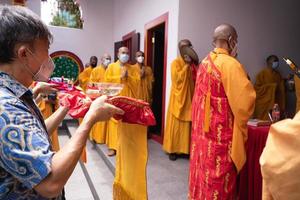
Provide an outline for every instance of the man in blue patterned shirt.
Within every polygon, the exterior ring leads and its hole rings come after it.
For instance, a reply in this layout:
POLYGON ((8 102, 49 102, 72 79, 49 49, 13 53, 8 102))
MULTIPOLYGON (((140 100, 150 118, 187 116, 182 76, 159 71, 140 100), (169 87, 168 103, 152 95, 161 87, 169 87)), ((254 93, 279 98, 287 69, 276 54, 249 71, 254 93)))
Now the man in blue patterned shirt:
POLYGON ((79 159, 91 128, 95 122, 107 120, 115 114, 122 114, 123 111, 109 104, 105 103, 105 97, 96 99, 92 104, 82 123, 79 127, 69 143, 56 153, 51 150, 48 133, 51 133, 59 124, 63 119, 68 111, 67 107, 60 107, 54 114, 44 121, 34 101, 32 92, 28 89, 33 81, 47 81, 53 70, 54 66, 48 51, 52 37, 47 27, 41 21, 39 17, 26 8, 13 6, 0 6, 0 199, 9 199, 13 200, 24 199, 58 199, 63 187, 72 173, 79 159))

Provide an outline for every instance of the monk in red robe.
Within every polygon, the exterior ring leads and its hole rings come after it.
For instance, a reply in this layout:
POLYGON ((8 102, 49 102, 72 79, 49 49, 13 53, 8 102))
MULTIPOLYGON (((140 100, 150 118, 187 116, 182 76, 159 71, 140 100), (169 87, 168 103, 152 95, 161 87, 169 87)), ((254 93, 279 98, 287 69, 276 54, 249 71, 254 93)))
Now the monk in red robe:
POLYGON ((224 200, 229 199, 235 199, 236 189, 236 178, 238 173, 241 169, 245 162, 246 156, 244 144, 247 139, 247 121, 253 113, 256 95, 253 87, 243 67, 236 58, 237 52, 237 33, 234 27, 228 24, 222 24, 215 29, 213 40, 215 48, 202 62, 198 70, 192 106, 192 129, 190 165, 189 194, 189 199, 193 200, 216 199, 224 200))

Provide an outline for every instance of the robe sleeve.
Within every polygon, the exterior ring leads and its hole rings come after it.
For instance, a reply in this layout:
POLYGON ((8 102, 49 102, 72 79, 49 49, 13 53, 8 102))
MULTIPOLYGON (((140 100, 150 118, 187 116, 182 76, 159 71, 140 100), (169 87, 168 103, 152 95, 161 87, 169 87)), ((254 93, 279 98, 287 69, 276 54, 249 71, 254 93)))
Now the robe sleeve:
POLYGON ((256 95, 255 91, 251 83, 248 79, 246 74, 242 66, 237 61, 233 60, 232 61, 228 61, 226 65, 221 69, 222 73, 222 82, 234 117, 233 128, 233 136, 231 157, 238 171, 240 171, 246 160, 246 153, 244 145, 247 139, 247 131, 248 133, 247 125, 247 121, 251 116, 254 110, 255 101, 256 95))
POLYGON ((105 73, 105 82, 114 83, 120 83, 121 81, 120 74, 114 74, 114 70, 113 72, 115 66, 112 64, 110 64, 107 69, 105 73))

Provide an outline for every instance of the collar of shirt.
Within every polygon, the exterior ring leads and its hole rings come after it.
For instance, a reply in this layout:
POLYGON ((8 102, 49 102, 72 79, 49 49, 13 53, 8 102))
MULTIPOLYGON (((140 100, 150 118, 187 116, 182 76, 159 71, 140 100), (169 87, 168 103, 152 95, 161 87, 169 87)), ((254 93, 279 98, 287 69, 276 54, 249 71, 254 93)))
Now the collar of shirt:
POLYGON ((0 87, 4 87, 10 90, 13 94, 19 98, 26 93, 30 95, 32 95, 32 94, 31 90, 27 88, 11 76, 4 72, 1 72, 0 70, 0 87))
POLYGON ((212 51, 215 52, 217 54, 224 54, 229 55, 229 54, 228 50, 221 48, 216 48, 212 51))

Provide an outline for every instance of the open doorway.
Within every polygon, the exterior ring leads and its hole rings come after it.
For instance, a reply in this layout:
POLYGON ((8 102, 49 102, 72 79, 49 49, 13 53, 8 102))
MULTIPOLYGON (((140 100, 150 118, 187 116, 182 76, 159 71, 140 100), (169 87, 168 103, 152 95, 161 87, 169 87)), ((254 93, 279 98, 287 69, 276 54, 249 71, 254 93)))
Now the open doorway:
POLYGON ((167 45, 168 33, 167 35, 168 27, 168 13, 163 15, 145 25, 145 46, 146 64, 152 67, 153 72, 155 81, 153 87, 153 98, 152 109, 156 118, 157 124, 156 126, 149 127, 149 132, 152 138, 157 141, 161 143, 163 142, 164 127, 165 119, 165 95, 166 79, 167 49, 167 45))

